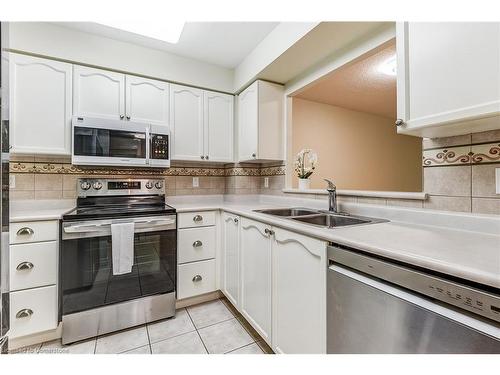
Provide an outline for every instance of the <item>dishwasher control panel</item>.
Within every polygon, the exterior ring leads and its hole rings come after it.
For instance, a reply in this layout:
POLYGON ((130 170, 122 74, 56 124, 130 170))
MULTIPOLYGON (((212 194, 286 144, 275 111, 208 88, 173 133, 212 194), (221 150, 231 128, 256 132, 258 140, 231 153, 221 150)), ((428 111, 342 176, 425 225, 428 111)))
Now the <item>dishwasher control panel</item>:
POLYGON ((462 284, 419 271, 414 269, 362 254, 346 249, 334 246, 330 246, 328 255, 331 262, 340 264, 386 281, 460 308, 496 321, 500 323, 500 295, 494 294, 462 284))

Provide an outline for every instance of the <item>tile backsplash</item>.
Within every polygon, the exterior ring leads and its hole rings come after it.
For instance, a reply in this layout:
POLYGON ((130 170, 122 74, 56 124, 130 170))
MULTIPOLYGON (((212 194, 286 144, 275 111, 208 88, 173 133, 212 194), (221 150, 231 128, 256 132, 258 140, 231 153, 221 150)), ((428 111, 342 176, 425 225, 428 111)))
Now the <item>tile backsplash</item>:
POLYGON ((69 199, 76 198, 76 182, 78 178, 87 177, 126 178, 164 178, 168 196, 179 195, 240 194, 259 194, 263 185, 263 176, 269 177, 270 183, 265 193, 271 194, 280 192, 284 185, 284 178, 285 168, 279 164, 264 165, 252 164, 196 164, 182 163, 174 164, 170 169, 162 170, 114 168, 85 168, 72 165, 68 157, 44 157, 29 155, 11 155, 10 168, 10 173, 15 181, 10 192, 12 199, 69 199), (193 188, 193 177, 198 177, 198 186, 193 188))
POLYGON ((424 189, 429 195, 429 199, 423 204, 427 208, 467 212, 495 214, 500 215, 500 195, 495 193, 495 169, 500 167, 500 130, 491 131, 451 137, 432 139, 424 139, 423 145, 424 189))
MULTIPOLYGON (((285 168, 281 163, 267 164, 207 164, 174 163, 169 170, 103 168, 83 168, 71 165, 69 157, 42 157, 30 155, 11 155, 10 172, 15 178, 15 187, 11 188, 11 199, 56 199, 76 197, 76 179, 80 177, 114 177, 131 178, 146 177, 165 178, 168 196, 181 195, 237 194, 283 194, 282 190, 285 186, 285 168), (199 177, 199 187, 193 187, 193 177, 199 177), (268 178, 267 187, 264 181, 268 178)), ((430 196, 424 201, 396 199, 354 197, 339 197, 339 201, 352 202, 467 212, 495 214, 500 215, 500 194, 496 194, 495 183, 495 169, 500 167, 500 130, 443 138, 423 139, 423 169, 424 191, 430 196)), ((304 198, 326 199, 325 195, 299 194, 304 198)))

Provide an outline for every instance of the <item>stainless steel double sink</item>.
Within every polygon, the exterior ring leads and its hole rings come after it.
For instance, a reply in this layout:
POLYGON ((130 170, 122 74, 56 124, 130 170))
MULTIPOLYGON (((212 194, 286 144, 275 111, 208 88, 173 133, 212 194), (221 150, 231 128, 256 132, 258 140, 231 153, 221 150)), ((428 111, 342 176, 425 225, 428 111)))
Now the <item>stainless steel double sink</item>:
POLYGON ((308 209, 306 208, 280 208, 278 209, 267 209, 253 210, 257 212, 280 217, 319 227, 328 228, 372 224, 383 222, 387 222, 389 220, 351 215, 344 213, 333 213, 328 211, 308 209))

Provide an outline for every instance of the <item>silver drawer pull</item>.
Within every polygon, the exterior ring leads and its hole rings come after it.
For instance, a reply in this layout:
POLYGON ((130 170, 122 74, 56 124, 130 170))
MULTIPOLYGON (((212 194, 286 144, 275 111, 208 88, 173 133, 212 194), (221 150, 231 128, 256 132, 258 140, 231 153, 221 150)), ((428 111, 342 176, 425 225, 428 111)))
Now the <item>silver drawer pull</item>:
POLYGON ((237 219, 239 218, 234 218, 233 220, 235 221, 233 222, 237 224, 239 220, 237 219))
POLYGON ((19 311, 18 311, 16 315, 16 318, 21 319, 19 318, 24 318, 31 317, 33 314, 34 313, 33 310, 29 309, 23 309, 19 311))
POLYGON ((20 271, 25 270, 32 270, 30 269, 34 268, 34 264, 30 262, 28 262, 24 261, 26 262, 21 262, 21 263, 17 265, 16 269, 20 271))
POLYGON ((199 222, 203 220, 203 217, 200 215, 196 215, 193 217, 193 221, 195 222, 199 222))
POLYGON ((201 275, 197 275, 193 277, 192 281, 194 282, 198 282, 202 280, 202 276, 201 275))
POLYGON ((194 243, 193 241, 193 247, 201 247, 203 245, 202 241, 198 240, 197 239, 194 243))
POLYGON ((28 227, 24 227, 22 228, 21 228, 17 231, 17 235, 32 235, 34 234, 34 230, 28 227))

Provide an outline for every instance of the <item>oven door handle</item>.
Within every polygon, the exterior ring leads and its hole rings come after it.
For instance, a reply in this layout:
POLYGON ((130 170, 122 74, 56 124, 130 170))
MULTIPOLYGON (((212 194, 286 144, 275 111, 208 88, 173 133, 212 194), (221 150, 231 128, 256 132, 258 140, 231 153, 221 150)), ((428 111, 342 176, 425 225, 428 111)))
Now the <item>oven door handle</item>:
MULTIPOLYGON (((106 223, 85 224, 64 226, 64 233, 79 233, 100 232, 104 231, 109 230, 113 222, 104 222, 106 223)), ((156 227, 170 225, 175 225, 176 221, 176 217, 170 218, 157 219, 153 218, 144 220, 139 220, 141 219, 131 221, 135 224, 140 225, 143 229, 145 224, 150 226, 148 227, 156 227)))

